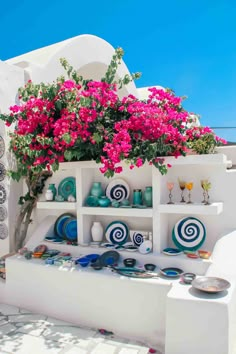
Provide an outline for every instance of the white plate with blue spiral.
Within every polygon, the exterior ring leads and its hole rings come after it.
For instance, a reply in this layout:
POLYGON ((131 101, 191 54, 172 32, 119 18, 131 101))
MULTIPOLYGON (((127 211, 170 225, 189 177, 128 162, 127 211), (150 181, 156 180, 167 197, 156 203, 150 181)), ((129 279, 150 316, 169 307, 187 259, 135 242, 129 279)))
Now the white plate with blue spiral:
POLYGON ((105 236, 108 242, 115 244, 121 245, 125 243, 126 243, 127 240, 129 236, 129 229, 127 225, 124 222, 120 221, 113 221, 107 226, 105 232, 105 236))
POLYGON ((177 248, 181 250, 186 250, 195 251, 201 247, 205 240, 206 236, 206 230, 204 224, 198 219, 194 217, 188 217, 180 220, 176 223, 173 229, 172 234, 172 239, 177 248))
POLYGON ((106 196, 112 201, 116 201, 120 202, 125 199, 128 199, 130 194, 130 188, 128 184, 122 179, 113 179, 108 185, 106 189, 106 196))

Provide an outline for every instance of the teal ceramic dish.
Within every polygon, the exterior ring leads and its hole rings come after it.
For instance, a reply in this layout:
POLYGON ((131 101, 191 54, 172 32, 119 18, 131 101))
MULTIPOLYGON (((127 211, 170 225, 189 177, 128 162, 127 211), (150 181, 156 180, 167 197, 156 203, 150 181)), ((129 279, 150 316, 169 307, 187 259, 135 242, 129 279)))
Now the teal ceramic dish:
POLYGON ((76 186, 75 177, 65 177, 60 183, 58 187, 58 194, 62 196, 66 201, 71 194, 75 199, 76 197, 76 186))
POLYGON ((67 219, 63 225, 63 233, 65 238, 69 241, 76 241, 77 239, 77 221, 76 217, 71 217, 67 219))

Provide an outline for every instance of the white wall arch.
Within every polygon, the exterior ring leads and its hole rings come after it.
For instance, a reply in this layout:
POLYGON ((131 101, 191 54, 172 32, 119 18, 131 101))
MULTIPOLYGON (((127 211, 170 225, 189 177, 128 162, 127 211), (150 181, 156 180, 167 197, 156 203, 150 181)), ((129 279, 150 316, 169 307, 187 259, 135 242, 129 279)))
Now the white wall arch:
MULTIPOLYGON (((81 35, 76 37, 69 39, 47 47, 42 48, 14 58, 7 61, 10 64, 15 65, 24 69, 26 73, 26 77, 31 79, 34 83, 43 82, 53 82, 58 76, 66 74, 60 63, 59 59, 63 57, 67 59, 70 64, 77 70, 81 70, 86 78, 98 80, 102 77, 114 53, 114 48, 106 41, 98 37, 91 35, 81 35)), ((134 82, 132 82, 126 86, 125 90, 123 90, 122 95, 132 94, 136 96, 138 95, 134 82)), ((129 74, 128 68, 122 60, 117 72, 118 78, 122 78, 124 75, 129 74)))

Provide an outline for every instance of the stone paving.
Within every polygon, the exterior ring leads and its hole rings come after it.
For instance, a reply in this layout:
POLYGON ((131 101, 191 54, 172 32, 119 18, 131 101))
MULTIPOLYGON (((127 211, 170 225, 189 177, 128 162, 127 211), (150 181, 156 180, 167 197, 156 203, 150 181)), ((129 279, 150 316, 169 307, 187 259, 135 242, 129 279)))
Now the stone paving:
MULTIPOLYGON (((15 353, 20 354, 148 354, 150 348, 143 343, 123 338, 110 334, 101 334, 99 330, 81 327, 49 317, 44 315, 33 313, 27 310, 22 309, 4 304, 0 304, 0 354, 11 354, 15 353)), ((159 350, 151 350, 151 352, 158 354, 162 354, 159 350)))

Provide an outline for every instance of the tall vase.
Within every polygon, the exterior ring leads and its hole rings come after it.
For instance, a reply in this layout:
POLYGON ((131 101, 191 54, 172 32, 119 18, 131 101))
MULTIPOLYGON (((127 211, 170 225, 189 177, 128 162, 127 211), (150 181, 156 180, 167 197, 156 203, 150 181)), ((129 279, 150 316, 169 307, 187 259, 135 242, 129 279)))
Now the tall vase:
POLYGON ((55 197, 57 193, 57 188, 56 190, 55 184, 49 184, 48 189, 49 190, 51 190, 53 194, 53 200, 55 200, 55 197))
POLYGON ((102 196, 103 194, 103 190, 101 184, 101 182, 94 182, 90 191, 90 194, 93 196, 98 198, 102 196))
POLYGON ((92 240, 95 242, 101 242, 103 239, 103 227, 101 223, 102 222, 93 222, 93 224, 91 228, 91 232, 92 240))
POLYGON ((152 207, 152 188, 151 186, 147 186, 145 189, 144 194, 144 202, 147 207, 152 207))
POLYGON ((134 189, 133 192, 133 204, 136 205, 141 205, 142 203, 142 193, 141 189, 134 189))

